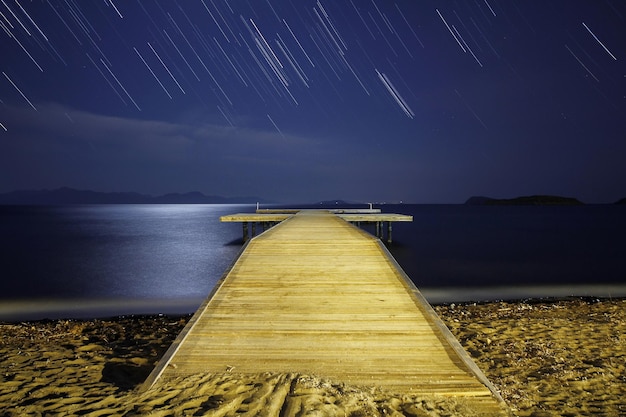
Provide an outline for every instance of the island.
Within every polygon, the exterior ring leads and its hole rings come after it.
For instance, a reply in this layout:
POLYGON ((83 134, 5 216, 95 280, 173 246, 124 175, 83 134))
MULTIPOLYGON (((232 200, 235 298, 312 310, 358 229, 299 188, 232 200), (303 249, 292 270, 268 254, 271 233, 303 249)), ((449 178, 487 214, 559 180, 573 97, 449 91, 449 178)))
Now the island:
POLYGON ((523 196, 510 199, 498 199, 481 196, 475 196, 468 199, 465 203, 467 205, 583 205, 584 203, 575 198, 547 195, 533 195, 531 196, 523 196))

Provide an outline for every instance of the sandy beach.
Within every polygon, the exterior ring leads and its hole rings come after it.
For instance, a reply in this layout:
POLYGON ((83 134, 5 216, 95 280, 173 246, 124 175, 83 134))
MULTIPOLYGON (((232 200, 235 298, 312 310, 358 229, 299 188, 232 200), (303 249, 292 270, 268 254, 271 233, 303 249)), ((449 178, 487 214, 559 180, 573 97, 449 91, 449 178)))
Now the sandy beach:
MULTIPOLYGON (((143 393, 138 388, 190 317, 151 316, 147 317, 123 317, 104 320, 63 320, 0 324, 0 416, 86 416, 191 415, 232 416, 238 415, 297 416, 460 416, 476 415, 471 409, 453 398, 406 395, 385 391, 377 387, 355 387, 313 375, 268 373, 242 376, 233 371, 220 374, 200 374, 167 383, 143 393)), ((564 300, 505 302, 435 306, 435 310, 499 391, 516 416, 626 416, 626 299, 601 300, 587 299, 564 300)))

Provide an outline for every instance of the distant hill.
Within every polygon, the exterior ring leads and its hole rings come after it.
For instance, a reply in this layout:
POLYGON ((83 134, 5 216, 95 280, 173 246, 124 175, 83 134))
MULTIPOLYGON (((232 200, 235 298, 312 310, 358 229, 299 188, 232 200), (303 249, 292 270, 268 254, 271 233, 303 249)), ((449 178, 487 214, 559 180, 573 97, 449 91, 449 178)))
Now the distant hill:
POLYGON ((616 204, 621 205, 626 205, 626 198, 623 198, 621 199, 614 203, 616 204))
POLYGON ((468 199, 464 204, 471 205, 583 205, 584 203, 574 198, 557 196, 543 195, 535 195, 531 196, 525 196, 508 199, 497 199, 481 196, 475 196, 468 199))
POLYGON ((472 196, 464 203, 467 205, 486 205, 495 201, 497 201, 495 199, 487 197, 481 196, 472 196))
POLYGON ((153 196, 130 192, 99 192, 87 190, 80 190, 64 187, 59 189, 49 190, 23 190, 0 194, 0 204, 5 205, 56 205, 79 204, 242 204, 259 202, 266 204, 273 202, 257 197, 234 197, 208 196, 199 192, 179 193, 174 193, 157 196, 153 196))

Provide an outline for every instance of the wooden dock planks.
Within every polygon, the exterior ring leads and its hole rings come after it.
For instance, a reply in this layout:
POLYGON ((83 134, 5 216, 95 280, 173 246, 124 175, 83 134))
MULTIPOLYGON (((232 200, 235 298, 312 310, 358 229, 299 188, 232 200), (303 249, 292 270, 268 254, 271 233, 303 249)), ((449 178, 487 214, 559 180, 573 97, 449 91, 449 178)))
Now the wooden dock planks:
POLYGON ((198 311, 148 379, 147 385, 184 375, 202 372, 216 373, 228 371, 247 373, 278 372, 312 374, 356 385, 375 385, 396 391, 459 396, 473 401, 482 412, 498 415, 501 403, 491 386, 405 275, 379 240, 332 214, 315 211, 303 211, 250 241, 221 283, 198 311))

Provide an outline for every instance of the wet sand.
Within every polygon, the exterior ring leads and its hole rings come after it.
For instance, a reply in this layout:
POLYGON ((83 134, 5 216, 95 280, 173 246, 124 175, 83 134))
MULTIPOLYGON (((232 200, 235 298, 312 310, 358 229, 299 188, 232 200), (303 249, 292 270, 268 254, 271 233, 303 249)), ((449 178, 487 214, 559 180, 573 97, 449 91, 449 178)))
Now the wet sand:
MULTIPOLYGON (((200 374, 174 381, 145 392, 138 388, 190 317, 153 316, 81 321, 63 320, 0 324, 0 416, 38 416, 85 415, 89 416, 188 415, 232 416, 237 415, 300 416, 470 416, 476 414, 461 401, 450 398, 395 394, 373 387, 355 387, 311 375, 266 373, 254 375, 240 375, 234 372, 218 374, 200 374)), ((576 300, 504 302, 435 306, 436 310, 463 346, 498 389, 516 416, 576 416, 585 415, 626 416, 626 299, 602 300, 576 300)))

